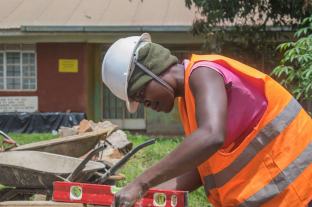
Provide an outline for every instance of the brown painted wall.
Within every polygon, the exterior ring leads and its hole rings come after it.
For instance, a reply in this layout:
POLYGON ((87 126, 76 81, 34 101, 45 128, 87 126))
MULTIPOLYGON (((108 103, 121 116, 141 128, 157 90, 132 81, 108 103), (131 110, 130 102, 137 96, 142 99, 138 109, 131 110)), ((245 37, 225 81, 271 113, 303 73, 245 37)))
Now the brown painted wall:
POLYGON ((39 107, 40 111, 64 111, 68 110, 80 112, 85 112, 87 109, 87 78, 84 78, 87 76, 86 59, 86 49, 87 45, 82 43, 39 43, 37 47, 38 79, 38 85, 39 107), (62 73, 58 72, 58 59, 78 59, 78 73, 62 73))
POLYGON ((0 96, 38 96, 39 108, 39 112, 63 112, 67 110, 74 112, 87 112, 88 108, 88 77, 88 58, 87 51, 88 45, 85 43, 40 43, 36 45, 37 61, 37 92, 0 92, 0 96), (58 72, 58 59, 78 59, 78 73, 62 73, 58 72))

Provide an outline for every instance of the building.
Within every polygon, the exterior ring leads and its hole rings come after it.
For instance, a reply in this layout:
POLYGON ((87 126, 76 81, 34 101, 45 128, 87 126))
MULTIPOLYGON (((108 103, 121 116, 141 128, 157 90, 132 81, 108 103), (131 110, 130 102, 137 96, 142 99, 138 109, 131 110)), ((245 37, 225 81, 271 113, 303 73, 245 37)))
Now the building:
MULTIPOLYGON (((193 21, 199 16, 195 8, 189 9, 185 7, 184 1, 178 0, 90 0, 40 0, 0 0, 0 112, 26 111, 53 112, 84 112, 89 119, 97 120, 108 119, 119 124, 122 128, 138 130, 143 130, 149 133, 182 133, 182 128, 178 121, 179 117, 176 109, 169 116, 141 108, 136 114, 128 114, 123 103, 112 95, 103 84, 101 80, 101 62, 106 50, 113 42, 119 38, 132 35, 138 35, 145 31, 151 33, 154 42, 160 43, 169 48, 181 59, 188 57, 192 53, 200 53, 204 41, 203 37, 193 36, 191 30, 193 21)), ((265 68, 268 63, 264 53, 262 58, 255 57, 256 63, 251 59, 246 61, 265 68)))

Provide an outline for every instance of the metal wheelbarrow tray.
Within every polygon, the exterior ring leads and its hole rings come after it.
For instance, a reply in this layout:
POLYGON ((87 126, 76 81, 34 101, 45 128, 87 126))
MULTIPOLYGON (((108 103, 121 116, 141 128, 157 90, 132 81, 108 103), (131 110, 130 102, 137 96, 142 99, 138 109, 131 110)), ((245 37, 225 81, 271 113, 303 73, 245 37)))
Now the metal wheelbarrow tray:
MULTIPOLYGON (((63 180, 73 172, 81 162, 81 159, 60 155, 43 152, 35 151, 10 151, 6 152, 0 153, 0 183, 7 186, 13 186, 17 188, 43 188, 47 189, 52 187, 54 181, 59 181, 63 180)), ((93 174, 95 172, 106 167, 104 164, 99 162, 89 161, 85 166, 85 168, 81 170, 79 178, 77 178, 77 181, 84 182, 88 180, 93 174)))
POLYGON ((50 153, 64 155, 74 157, 81 157, 87 153, 99 143, 99 140, 104 139, 112 133, 115 129, 117 128, 113 126, 106 129, 94 131, 95 132, 90 132, 79 135, 75 135, 61 138, 57 138, 50 140, 44 141, 28 144, 23 145, 10 149, 12 151, 23 151, 27 150, 36 151, 48 152, 50 153))

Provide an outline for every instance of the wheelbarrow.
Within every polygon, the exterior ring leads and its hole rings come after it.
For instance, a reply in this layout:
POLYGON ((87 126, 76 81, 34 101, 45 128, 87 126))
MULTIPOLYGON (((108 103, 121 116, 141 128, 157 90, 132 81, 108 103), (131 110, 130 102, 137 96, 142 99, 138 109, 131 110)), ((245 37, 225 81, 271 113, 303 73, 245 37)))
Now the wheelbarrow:
POLYGON ((54 154, 45 152, 33 151, 11 151, 0 153, 0 183, 14 188, 7 188, 0 192, 0 201, 4 201, 16 199, 21 199, 17 195, 22 195, 25 199, 25 195, 42 194, 46 195, 49 200, 51 197, 52 189, 54 181, 63 181, 87 183, 107 184, 108 183, 109 176, 114 175, 114 173, 128 161, 131 156, 141 149, 156 142, 152 139, 142 144, 133 149, 128 153, 118 162, 114 166, 110 167, 99 161, 91 161, 92 157, 106 148, 105 144, 91 151, 85 159, 80 159, 67 156, 54 154))
POLYGON ((11 149, 15 147, 18 147, 18 144, 8 135, 7 134, 0 130, 0 134, 3 138, 1 145, 0 151, 6 151, 11 149))
POLYGON ((106 128, 92 132, 88 132, 83 134, 70 136, 66 137, 32 143, 19 146, 17 144, 10 136, 1 131, 0 130, 0 134, 4 138, 3 141, 8 147, 2 149, 2 151, 23 151, 27 150, 36 151, 46 152, 68 156, 75 157, 80 157, 86 154, 98 144, 100 140, 104 140, 117 128, 114 124, 110 127, 106 128))

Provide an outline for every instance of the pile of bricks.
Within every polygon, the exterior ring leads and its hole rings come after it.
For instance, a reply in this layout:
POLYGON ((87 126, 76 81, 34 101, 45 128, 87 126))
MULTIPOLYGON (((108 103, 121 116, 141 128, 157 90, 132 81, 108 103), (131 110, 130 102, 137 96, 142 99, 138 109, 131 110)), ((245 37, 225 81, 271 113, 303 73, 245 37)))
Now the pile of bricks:
POLYGON ((71 128, 67 127, 60 127, 58 133, 60 137, 65 137, 75 135, 82 135, 86 133, 96 131, 102 129, 110 129, 108 135, 104 141, 107 147, 101 155, 101 159, 112 165, 119 161, 124 155, 132 149, 133 144, 127 139, 127 135, 124 131, 120 130, 117 126, 108 121, 105 121, 96 123, 91 120, 85 120, 85 119, 80 122, 80 124, 72 127, 71 128))

